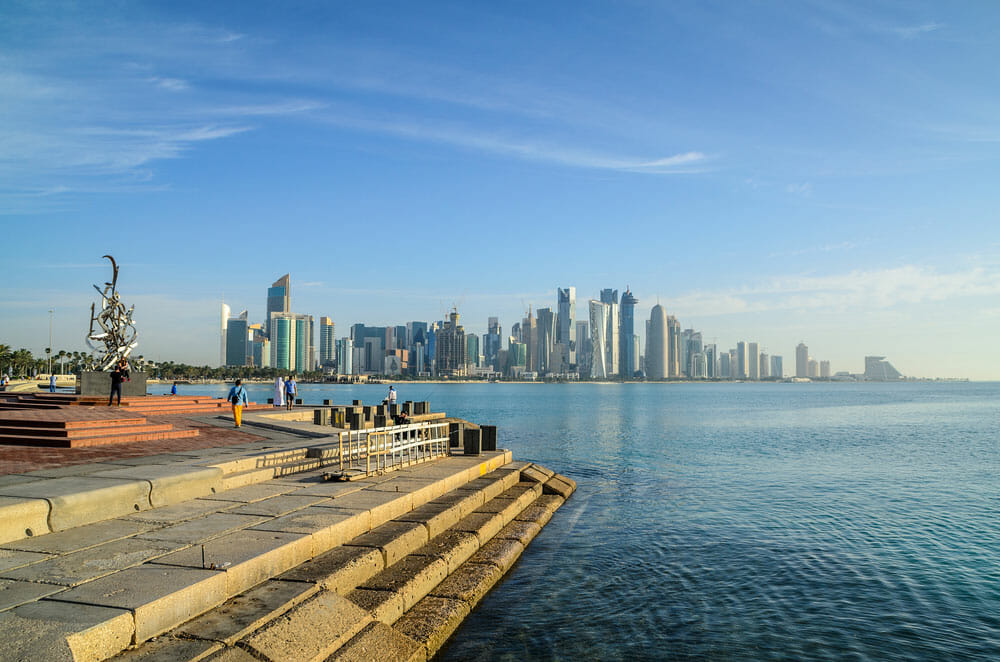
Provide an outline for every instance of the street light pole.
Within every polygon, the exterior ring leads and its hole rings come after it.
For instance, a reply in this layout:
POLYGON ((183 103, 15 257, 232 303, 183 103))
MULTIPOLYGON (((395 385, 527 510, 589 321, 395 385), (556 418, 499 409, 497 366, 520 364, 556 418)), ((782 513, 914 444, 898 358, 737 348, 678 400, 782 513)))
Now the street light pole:
POLYGON ((48 347, 46 351, 48 358, 48 371, 51 377, 52 371, 52 360, 51 356, 52 350, 52 339, 53 319, 54 309, 49 309, 49 314, 50 318, 49 323, 49 340, 48 347))

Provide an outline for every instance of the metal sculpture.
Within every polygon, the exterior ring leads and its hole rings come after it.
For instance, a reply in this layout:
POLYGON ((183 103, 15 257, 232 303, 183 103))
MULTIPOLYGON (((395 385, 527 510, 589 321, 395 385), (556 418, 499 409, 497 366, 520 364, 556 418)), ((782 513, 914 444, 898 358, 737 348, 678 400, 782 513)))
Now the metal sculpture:
POLYGON ((113 270, 112 282, 106 282, 103 289, 96 285, 93 286, 101 296, 102 309, 96 313, 96 304, 92 304, 90 330, 86 340, 88 345, 92 350, 92 359, 97 369, 103 371, 109 371, 120 361, 127 358, 137 345, 137 332, 132 318, 134 306, 126 309, 117 290, 118 266, 112 256, 104 255, 111 263, 113 270), (95 346, 92 341, 102 342, 104 346, 95 346))

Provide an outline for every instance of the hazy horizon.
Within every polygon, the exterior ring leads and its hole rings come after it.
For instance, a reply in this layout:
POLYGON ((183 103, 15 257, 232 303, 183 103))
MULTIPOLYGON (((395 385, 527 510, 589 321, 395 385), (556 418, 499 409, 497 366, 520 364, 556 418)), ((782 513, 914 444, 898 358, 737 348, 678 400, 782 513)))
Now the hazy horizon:
POLYGON ((993 69, 1000 56, 1000 6, 840 2, 727 5, 592 2, 494 5, 465 3, 263 4, 11 2, 0 14, 0 219, 4 226, 0 341, 41 354, 48 342, 49 309, 54 309, 54 349, 83 350, 95 284, 109 279, 108 252, 122 264, 119 284, 126 305, 135 304, 143 356, 216 365, 220 301, 261 321, 267 285, 289 272, 293 312, 332 317, 342 338, 356 321, 378 326, 441 319, 455 305, 467 330, 483 333, 489 316, 499 317, 505 337, 527 308, 556 307, 556 287, 575 286, 579 319, 602 288, 633 290, 638 334, 655 302, 724 351, 743 339, 784 358, 787 375, 800 340, 836 371, 862 372, 864 355, 883 355, 907 376, 1000 380, 1000 242, 999 95, 993 69))

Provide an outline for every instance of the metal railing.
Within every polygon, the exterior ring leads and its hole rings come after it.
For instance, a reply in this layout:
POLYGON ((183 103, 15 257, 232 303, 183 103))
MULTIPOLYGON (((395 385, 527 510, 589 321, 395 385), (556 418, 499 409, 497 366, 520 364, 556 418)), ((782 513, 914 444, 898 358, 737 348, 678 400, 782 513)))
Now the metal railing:
POLYGON ((341 475, 368 476, 404 467, 449 455, 448 423, 418 423, 365 430, 351 430, 338 433, 338 451, 341 475))

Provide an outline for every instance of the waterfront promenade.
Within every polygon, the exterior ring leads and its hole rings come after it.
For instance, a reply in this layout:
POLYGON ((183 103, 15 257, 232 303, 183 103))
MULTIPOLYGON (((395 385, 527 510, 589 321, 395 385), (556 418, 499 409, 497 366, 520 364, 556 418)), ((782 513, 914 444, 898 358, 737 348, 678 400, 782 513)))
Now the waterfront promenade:
POLYGON ((176 443, 222 443, 136 456, 132 444, 59 449, 62 453, 102 449, 107 456, 83 463, 45 458, 48 468, 0 475, 0 646, 10 660, 204 660, 424 659, 434 654, 482 597, 511 566, 576 485, 544 468, 514 460, 507 450, 468 455, 453 447, 448 455, 345 482, 325 482, 322 474, 338 465, 336 428, 313 425, 311 408, 283 414, 269 408, 245 414, 243 430, 234 430, 226 413, 171 415, 198 427, 199 435, 176 443))

